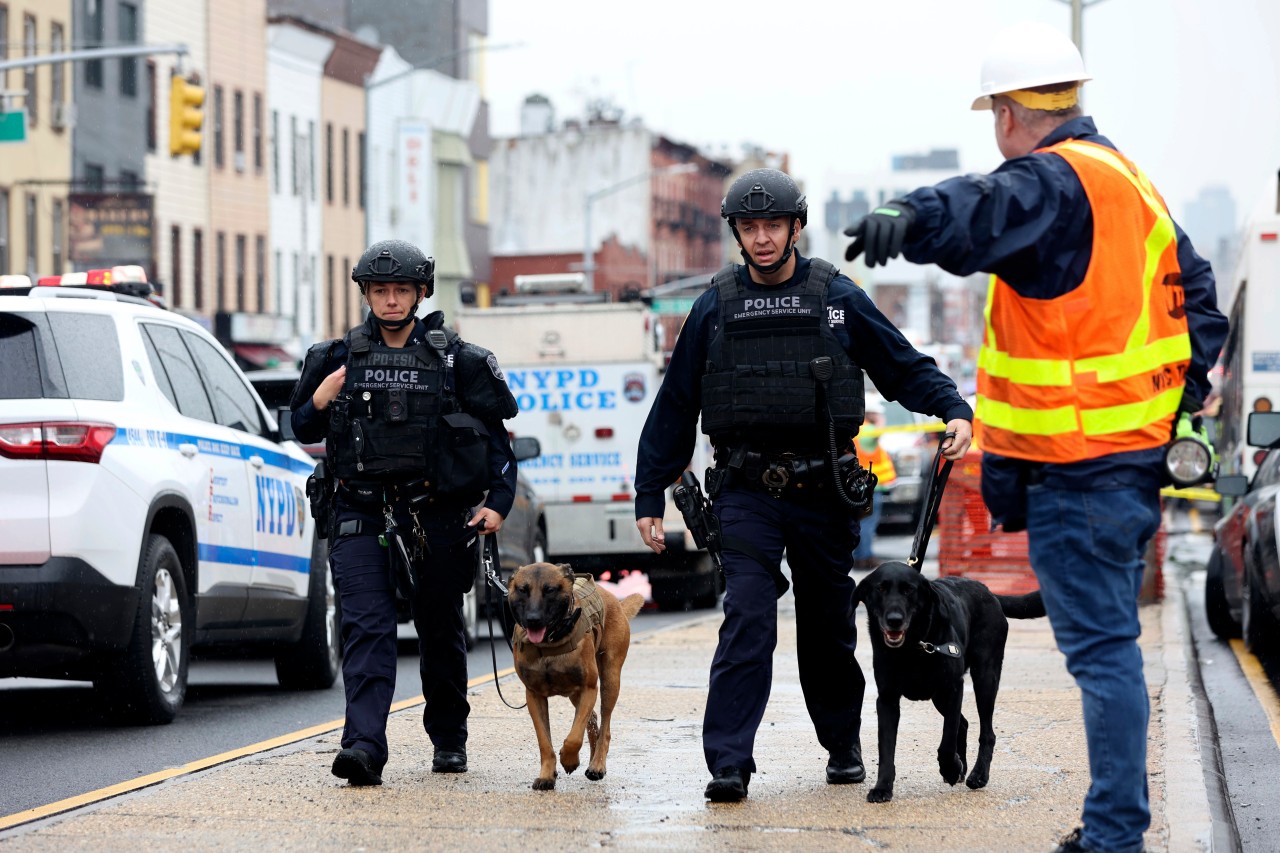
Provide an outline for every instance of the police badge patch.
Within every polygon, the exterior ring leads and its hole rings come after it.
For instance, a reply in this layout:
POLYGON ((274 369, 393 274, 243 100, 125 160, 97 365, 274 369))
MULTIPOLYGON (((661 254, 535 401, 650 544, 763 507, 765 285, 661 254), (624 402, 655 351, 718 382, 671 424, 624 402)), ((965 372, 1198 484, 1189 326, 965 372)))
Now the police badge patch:
POLYGON ((645 398, 646 394, 646 388, 644 376, 638 373, 630 373, 624 376, 623 394, 625 399, 631 402, 639 402, 645 398))
POLYGON ((495 378, 505 381, 505 378, 498 364, 496 355, 490 353, 486 358, 486 362, 495 378))

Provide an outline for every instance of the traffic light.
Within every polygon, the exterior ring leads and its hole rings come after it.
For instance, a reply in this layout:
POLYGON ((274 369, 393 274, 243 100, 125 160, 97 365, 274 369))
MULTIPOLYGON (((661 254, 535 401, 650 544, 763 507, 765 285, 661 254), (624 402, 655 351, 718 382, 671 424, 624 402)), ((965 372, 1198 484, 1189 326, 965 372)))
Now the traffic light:
POLYGON ((204 88, 175 74, 171 78, 170 107, 170 153, 174 156, 186 154, 197 154, 201 147, 202 137, 200 131, 204 119, 202 107, 205 97, 204 88))

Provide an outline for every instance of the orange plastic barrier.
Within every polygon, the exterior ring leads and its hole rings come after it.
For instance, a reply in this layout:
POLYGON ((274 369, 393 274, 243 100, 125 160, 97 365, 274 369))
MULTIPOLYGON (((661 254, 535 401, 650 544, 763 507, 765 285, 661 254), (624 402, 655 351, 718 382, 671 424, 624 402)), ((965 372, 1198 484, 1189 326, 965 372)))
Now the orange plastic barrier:
MULTIPOLYGON (((939 576, 962 576, 981 581, 997 594, 1021 594, 1038 589, 1038 582, 1031 567, 1026 532, 1011 534, 1001 531, 991 532, 991 519, 981 496, 981 452, 972 452, 953 467, 940 507, 935 536, 938 542, 939 576)), ((1166 532, 1161 526, 1148 550, 1148 556, 1154 557, 1154 569, 1148 571, 1148 581, 1144 585, 1143 600, 1157 600, 1163 596, 1163 565, 1166 548, 1166 532)))

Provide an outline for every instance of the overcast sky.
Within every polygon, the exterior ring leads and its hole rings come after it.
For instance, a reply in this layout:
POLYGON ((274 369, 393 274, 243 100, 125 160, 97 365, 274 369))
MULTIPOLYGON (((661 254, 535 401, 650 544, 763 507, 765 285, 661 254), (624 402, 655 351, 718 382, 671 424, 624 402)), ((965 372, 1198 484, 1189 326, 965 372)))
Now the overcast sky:
MULTIPOLYGON (((680 141, 737 156, 744 141, 791 154, 791 168, 818 206, 831 193, 830 174, 886 169, 892 154, 958 147, 963 171, 989 171, 1001 162, 992 137, 990 114, 968 110, 977 93, 981 59, 991 33, 1024 18, 1045 21, 1070 34, 1070 6, 1059 0, 656 0, 618 4, 596 0, 491 0, 487 84, 494 136, 518 133, 520 103, 534 91, 551 98, 558 120, 581 115, 587 98, 607 98, 652 129, 680 141)), ((1233 192, 1240 220, 1272 190, 1280 161, 1280 3, 1275 0, 1101 0, 1084 11, 1084 58, 1094 81, 1084 87, 1086 108, 1106 134, 1148 173, 1178 218, 1202 187, 1221 183, 1233 192)))

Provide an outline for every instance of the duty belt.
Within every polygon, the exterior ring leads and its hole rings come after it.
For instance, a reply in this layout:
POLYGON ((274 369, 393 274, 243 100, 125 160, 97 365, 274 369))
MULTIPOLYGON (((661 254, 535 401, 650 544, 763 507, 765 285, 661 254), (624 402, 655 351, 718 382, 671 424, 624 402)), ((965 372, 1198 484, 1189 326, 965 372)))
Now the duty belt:
POLYGON ((820 488, 831 481, 829 457, 825 455, 784 452, 780 453, 762 453, 742 447, 731 450, 716 448, 717 468, 727 468, 731 473, 731 482, 745 486, 764 489, 777 498, 788 488, 800 489, 807 485, 813 488, 820 488))

